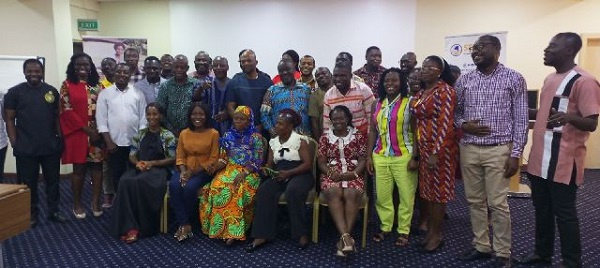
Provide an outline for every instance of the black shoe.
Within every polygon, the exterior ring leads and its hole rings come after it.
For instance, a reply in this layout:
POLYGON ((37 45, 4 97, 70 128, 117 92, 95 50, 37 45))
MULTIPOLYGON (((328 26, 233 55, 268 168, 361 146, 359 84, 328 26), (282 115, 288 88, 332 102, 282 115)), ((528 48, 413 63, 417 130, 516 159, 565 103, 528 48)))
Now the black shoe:
POLYGON ((265 245, 267 243, 265 242, 258 244, 254 244, 254 241, 247 246, 246 245, 245 249, 244 249, 246 253, 251 253, 259 249, 265 245))
POLYGON ((495 267, 500 268, 510 268, 513 266, 511 266, 512 264, 510 259, 505 257, 496 257, 495 266, 495 267))
POLYGON ((470 261, 487 258, 491 258, 492 256, 492 254, 491 253, 487 253, 481 252, 477 250, 474 248, 473 248, 469 250, 465 252, 464 252, 458 256, 458 259, 464 261, 470 261))
POLYGON ((307 249, 310 245, 311 242, 310 241, 303 244, 298 243, 297 246, 298 250, 303 250, 307 249))
POLYGON ((48 217, 49 220, 60 223, 64 223, 67 222, 67 219, 63 216, 59 213, 61 212, 56 212, 52 214, 48 217))
POLYGON ((430 250, 426 249, 424 244, 422 246, 418 248, 418 251, 422 253, 426 253, 430 254, 435 253, 441 249, 444 245, 444 240, 441 240, 438 245, 434 248, 430 250))
POLYGON ((517 258, 515 258, 515 262, 516 262, 520 264, 530 265, 537 264, 545 264, 547 265, 551 264, 551 258, 549 257, 542 257, 538 255, 535 253, 530 253, 530 254, 517 258))

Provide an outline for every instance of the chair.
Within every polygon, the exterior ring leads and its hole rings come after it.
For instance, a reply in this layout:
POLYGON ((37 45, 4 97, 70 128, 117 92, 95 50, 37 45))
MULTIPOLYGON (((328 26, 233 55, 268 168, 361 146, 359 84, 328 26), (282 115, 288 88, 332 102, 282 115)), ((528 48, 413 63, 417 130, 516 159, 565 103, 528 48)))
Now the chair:
POLYGON ((163 198, 163 203, 161 208, 160 217, 160 232, 163 233, 167 233, 168 229, 168 200, 169 196, 168 181, 167 184, 167 190, 163 198))
MULTIPOLYGON (((316 196, 313 202, 313 218, 312 241, 314 243, 318 243, 318 238, 320 210, 320 206, 324 206, 329 207, 326 199, 324 193, 321 192, 318 196, 316 196)), ((366 247, 367 228, 368 223, 369 207, 369 199, 366 192, 363 192, 359 209, 363 209, 363 215, 362 236, 361 247, 364 248, 366 247)), ((315 169, 316 167, 316 153, 315 155, 315 169)), ((316 169, 314 173, 316 177, 316 169)))
MULTIPOLYGON (((314 199, 313 220, 312 239, 313 243, 318 243, 319 219, 320 206, 328 206, 327 202, 323 193, 321 193, 314 199)), ((364 209, 363 215, 362 236, 361 247, 364 248, 366 247, 367 228, 369 211, 369 199, 366 193, 363 193, 362 196, 361 204, 358 209, 364 209)))
MULTIPOLYGON (((309 142, 309 146, 310 152, 312 155, 312 163, 313 161, 312 172, 313 178, 317 180, 316 175, 317 169, 316 171, 317 149, 317 143, 314 139, 307 137, 305 140, 309 142)), ((313 188, 309 191, 305 205, 309 205, 313 204, 313 224, 315 220, 314 212, 315 208, 314 203, 317 198, 317 193, 315 187, 315 183, 313 183, 313 188)), ((285 193, 282 193, 279 200, 278 204, 281 205, 287 205, 287 200, 285 196, 285 193)))

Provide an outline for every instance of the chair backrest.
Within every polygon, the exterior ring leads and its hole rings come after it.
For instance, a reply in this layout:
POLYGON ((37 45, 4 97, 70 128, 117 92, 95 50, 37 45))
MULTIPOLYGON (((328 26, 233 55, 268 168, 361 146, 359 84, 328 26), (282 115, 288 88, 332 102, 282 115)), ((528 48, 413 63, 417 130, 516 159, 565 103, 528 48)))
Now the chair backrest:
POLYGON ((263 142, 263 165, 267 164, 269 152, 269 143, 267 139, 263 136, 261 135, 263 142))
POLYGON ((308 141, 310 154, 312 158, 312 171, 313 179, 317 180, 317 169, 318 143, 317 141, 307 136, 306 141, 308 141))

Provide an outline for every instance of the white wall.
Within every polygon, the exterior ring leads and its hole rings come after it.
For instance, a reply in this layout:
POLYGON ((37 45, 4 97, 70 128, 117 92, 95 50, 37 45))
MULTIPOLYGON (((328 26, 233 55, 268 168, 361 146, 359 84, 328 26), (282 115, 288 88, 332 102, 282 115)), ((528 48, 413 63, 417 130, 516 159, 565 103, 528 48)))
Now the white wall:
POLYGON ((256 52, 260 69, 272 75, 276 74, 276 66, 283 52, 289 49, 294 49, 302 56, 308 53, 315 58, 317 66, 333 67, 335 58, 339 51, 349 51, 354 57, 354 69, 361 67, 365 62, 364 57, 366 48, 375 45, 382 49, 384 67, 395 66, 402 54, 414 48, 416 12, 416 0, 331 0, 325 1, 315 0, 293 1, 269 0, 232 0, 210 1, 170 1, 171 46, 173 54, 183 54, 193 59, 194 55, 201 50, 208 51, 213 58, 218 55, 228 57, 230 64, 230 75, 240 71, 237 63, 239 50, 250 48, 256 52))
POLYGON ((169 22, 170 13, 168 0, 154 0, 152 1, 137 1, 115 2, 100 2, 100 8, 98 14, 99 25, 100 29, 97 35, 111 37, 120 37, 147 38, 148 44, 148 55, 160 56, 165 53, 171 53, 171 38, 169 22))

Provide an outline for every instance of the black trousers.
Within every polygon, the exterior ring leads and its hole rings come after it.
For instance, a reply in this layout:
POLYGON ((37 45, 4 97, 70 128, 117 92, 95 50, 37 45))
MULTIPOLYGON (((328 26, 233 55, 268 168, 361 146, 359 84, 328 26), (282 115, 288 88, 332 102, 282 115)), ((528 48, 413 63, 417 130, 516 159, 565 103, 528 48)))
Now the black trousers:
POLYGON ((533 204, 535 208, 535 253, 542 257, 551 257, 554 251, 555 229, 555 221, 558 226, 563 264, 569 267, 581 267, 581 243, 579 222, 577 214, 576 203, 576 199, 577 187, 575 183, 575 178, 574 174, 569 185, 547 180, 530 174, 527 175, 531 182, 533 204))
POLYGON ((45 189, 49 215, 59 211, 59 207, 60 191, 59 187, 60 171, 60 154, 51 154, 53 155, 39 156, 15 156, 16 160, 17 176, 19 183, 24 183, 29 187, 31 195, 31 213, 32 219, 36 219, 39 211, 38 206, 38 180, 40 165, 45 183, 45 189))
POLYGON ((311 173, 306 173, 294 177, 287 181, 279 181, 272 179, 268 179, 260 185, 257 191, 255 202, 255 217, 253 221, 251 236, 255 238, 262 238, 271 240, 276 237, 278 230, 277 219, 278 221, 278 202, 282 193, 285 192, 291 228, 291 235, 293 239, 298 239, 302 236, 308 234, 306 210, 305 205, 308 193, 313 187, 314 183, 311 173))
POLYGON ((129 160, 130 146, 117 146, 117 150, 109 155, 108 164, 110 169, 112 173, 115 193, 116 193, 118 188, 118 184, 120 180, 120 178, 126 170, 126 169, 129 164, 129 160))
POLYGON ((4 181, 4 172, 6 155, 8 146, 3 147, 5 148, 0 149, 0 183, 3 183, 4 181))

